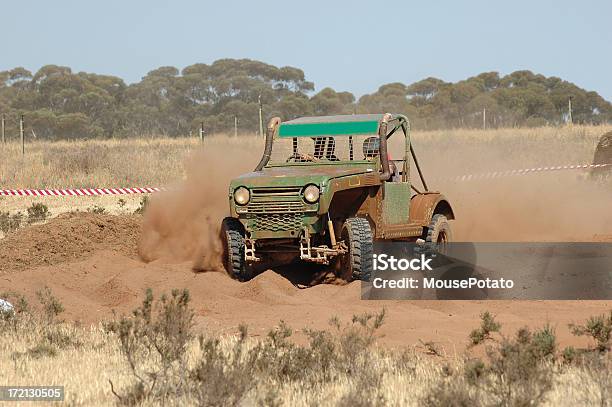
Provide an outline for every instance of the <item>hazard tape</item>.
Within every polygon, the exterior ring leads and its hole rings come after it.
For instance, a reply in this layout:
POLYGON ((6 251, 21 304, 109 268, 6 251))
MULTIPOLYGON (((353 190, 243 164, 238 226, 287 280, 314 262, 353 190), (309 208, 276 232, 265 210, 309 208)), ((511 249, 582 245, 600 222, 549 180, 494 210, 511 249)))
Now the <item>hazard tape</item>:
MULTIPOLYGON (((130 188, 90 188, 68 189, 0 189, 0 196, 92 196, 115 195, 141 194, 158 192, 163 190, 163 188, 155 187, 134 187, 130 188)), ((469 174, 448 178, 437 179, 437 181, 466 181, 513 176, 519 176, 537 172, 571 170, 608 167, 612 166, 612 162, 608 164, 585 164, 543 167, 501 171, 477 174, 469 174)))
POLYGON ((513 176, 520 176, 533 173, 548 171, 553 171, 574 170, 596 168, 600 168, 612 166, 612 162, 607 164, 582 164, 558 166, 543 167, 524 169, 520 169, 474 174, 469 174, 448 178, 441 178, 440 181, 466 181, 488 179, 513 176))
POLYGON ((89 188, 67 189, 0 189, 0 196, 84 196, 120 195, 136 194, 141 194, 158 192, 162 190, 162 188, 154 187, 133 187, 131 188, 89 188))

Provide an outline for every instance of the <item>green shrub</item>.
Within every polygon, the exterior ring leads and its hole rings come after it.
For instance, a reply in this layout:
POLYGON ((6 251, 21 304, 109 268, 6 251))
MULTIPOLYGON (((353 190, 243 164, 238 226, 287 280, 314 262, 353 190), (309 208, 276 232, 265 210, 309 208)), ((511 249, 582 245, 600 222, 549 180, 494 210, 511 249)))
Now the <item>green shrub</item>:
MULTIPOLYGON (((282 321, 262 340, 247 345, 247 326, 240 326, 237 340, 229 347, 216 338, 198 337, 199 351, 192 364, 186 361, 186 349, 193 336, 193 313, 189 307, 188 291, 173 291, 171 297, 162 296, 156 303, 149 289, 142 304, 128 317, 123 317, 105 325, 107 330, 117 335, 121 352, 135 380, 127 389, 115 389, 111 380, 111 390, 123 406, 150 400, 162 401, 177 394, 187 394, 195 398, 198 405, 223 405, 233 406, 244 404, 252 389, 268 383, 298 383, 314 391, 322 385, 348 377, 355 378, 355 384, 342 398, 344 404, 353 404, 357 398, 381 405, 384 399, 380 391, 383 373, 373 362, 371 347, 384 320, 385 313, 356 315, 349 324, 343 324, 335 318, 330 322, 332 330, 303 330, 308 339, 308 346, 299 346, 291 340, 294 331, 282 321)), ((269 390, 258 402, 265 405, 278 404, 278 394, 269 390)))
POLYGON ((23 214, 20 212, 11 215, 9 211, 0 212, 0 229, 5 235, 18 229, 22 225, 23 221, 23 214))
POLYGON ((481 319, 481 324, 479 328, 475 329, 470 333, 469 337, 472 345, 477 345, 483 342, 488 339, 492 339, 491 333, 495 332, 499 332, 501 328, 501 324, 497 323, 494 317, 487 311, 486 311, 480 315, 481 319))
POLYGON ((134 214, 144 214, 149 202, 149 197, 146 195, 141 198, 139 205, 135 211, 134 210, 134 214))
POLYGON ((163 400, 182 389, 185 385, 180 379, 183 375, 182 369, 186 363, 185 356, 188 344, 193 337, 193 311, 189 308, 190 296, 187 290, 173 290, 170 296, 162 295, 159 300, 154 301, 152 290, 148 289, 141 306, 135 309, 130 317, 123 317, 106 325, 107 330, 117 333, 121 352, 125 358, 137 383, 121 395, 112 389, 120 402, 126 405, 145 399, 163 400))
MULTIPOLYGON (((481 405, 504 406, 523 406, 538 405, 544 401, 553 384, 553 364, 555 360, 557 346, 555 333, 549 325, 532 333, 528 328, 519 329, 513 338, 503 338, 494 346, 487 349, 486 360, 472 359, 464 362, 462 375, 452 371, 438 382, 421 400, 425 406, 477 406, 481 405)), ((499 331, 500 325, 486 312, 482 317, 481 327, 470 334, 471 343, 475 344, 474 337, 483 338, 479 343, 490 336, 490 332, 499 331)))
POLYGON ((605 352, 609 351, 611 347, 612 329, 612 311, 607 315, 602 315, 590 317, 584 325, 570 324, 570 328, 573 334, 579 336, 589 336, 595 340, 596 344, 596 350, 600 352, 605 352))
POLYGON ((189 373, 199 405, 208 406, 222 405, 227 406, 237 406, 242 402, 246 395, 256 385, 256 378, 252 369, 255 361, 252 355, 244 355, 247 353, 246 346, 247 330, 244 325, 239 328, 240 333, 234 346, 228 351, 222 350, 219 339, 205 339, 201 335, 199 340, 201 355, 195 368, 189 373))
POLYGON ((32 223, 39 222, 46 220, 51 214, 48 209, 46 205, 42 203, 33 203, 27 210, 28 223, 32 223))
POLYGON ((37 291, 36 295, 42 307, 42 315, 47 325, 51 325, 55 322, 58 315, 64 311, 64 307, 62 303, 53 295, 49 287, 45 287, 42 289, 37 291))
POLYGON ((99 205, 94 205, 93 207, 89 208, 87 208, 87 212, 97 214, 104 214, 106 213, 106 209, 103 207, 99 205))

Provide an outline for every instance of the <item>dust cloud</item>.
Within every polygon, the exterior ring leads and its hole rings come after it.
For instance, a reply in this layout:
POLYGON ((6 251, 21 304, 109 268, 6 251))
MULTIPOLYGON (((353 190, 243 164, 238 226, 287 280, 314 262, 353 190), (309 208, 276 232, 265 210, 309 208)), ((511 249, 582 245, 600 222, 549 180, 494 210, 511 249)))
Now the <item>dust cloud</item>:
MULTIPOLYGON (((414 141, 418 148, 419 158, 431 190, 441 191, 453 205, 457 219, 453 222, 454 240, 479 242, 496 241, 592 241, 595 235, 610 236, 612 229, 612 183, 591 182, 585 171, 579 170, 531 173, 527 175, 465 181, 451 181, 456 175, 488 173, 493 171, 590 162, 593 153, 589 148, 568 156, 567 146, 530 139, 528 147, 522 139, 515 144, 486 142, 463 145, 460 140, 441 143, 435 140, 423 141, 416 137, 414 141)), ((207 270, 221 268, 221 249, 218 234, 221 221, 228 213, 228 185, 231 179, 254 168, 260 157, 263 142, 248 140, 242 144, 220 141, 192 154, 185 164, 186 178, 164 192, 154 196, 145 214, 139 248, 140 257, 148 262, 162 258, 178 262, 191 261, 196 269, 207 270)), ((416 171, 412 169, 413 182, 418 186, 416 171)))
POLYGON ((152 197, 144 215, 141 238, 138 247, 139 257, 148 262, 159 259, 178 262, 192 261, 195 270, 215 270, 221 267, 221 246, 218 238, 221 220, 229 213, 228 196, 228 186, 231 179, 245 172, 252 171, 257 162, 259 151, 251 151, 245 146, 214 145, 204 145, 202 149, 191 154, 185 165, 186 178, 174 186, 169 186, 167 190, 152 197))
POLYGON ((574 172, 558 173, 552 172, 488 180, 461 182, 445 186, 444 190, 453 202, 457 218, 455 222, 455 240, 484 242, 491 241, 505 242, 554 241, 562 242, 579 241, 592 241, 595 235, 603 236, 612 232, 612 191, 609 184, 598 183, 590 180, 581 173, 574 172))
MULTIPOLYGON (((531 172, 524 175, 502 176, 465 181, 452 181, 459 176, 486 174, 502 171, 588 163, 592 162, 594 146, 586 149, 586 140, 577 148, 571 144, 571 140, 563 140, 555 142, 534 136, 529 138, 499 139, 492 142, 476 142, 466 143, 462 140, 442 141, 414 141, 421 153, 420 159, 424 166, 430 189, 441 191, 452 203, 457 218, 453 223, 455 241, 485 242, 592 241, 595 235, 605 236, 612 234, 612 177, 603 181, 591 180, 587 169, 531 172)), ((413 179, 420 186, 414 170, 413 179)))

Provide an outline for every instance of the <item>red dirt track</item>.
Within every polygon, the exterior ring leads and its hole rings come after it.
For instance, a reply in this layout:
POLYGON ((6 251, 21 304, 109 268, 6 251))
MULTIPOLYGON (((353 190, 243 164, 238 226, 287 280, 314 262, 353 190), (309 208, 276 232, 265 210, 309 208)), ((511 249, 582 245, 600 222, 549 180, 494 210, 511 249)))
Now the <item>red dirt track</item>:
MULTIPOLYGON (((382 343, 393 346, 418 345, 419 340, 438 342, 450 355, 465 348, 469 331, 477 326, 480 313, 487 310, 496 315, 507 335, 525 325, 536 327, 549 322, 555 327, 562 346, 576 342, 567 329, 567 323, 584 321, 587 317, 612 310, 612 301, 361 301, 359 281, 347 285, 321 284, 306 289, 297 282, 301 271, 293 267, 286 276, 267 270, 248 283, 240 283, 229 278, 220 268, 218 226, 228 210, 227 187, 230 179, 253 168, 259 157, 246 147, 235 149, 231 155, 224 152, 222 146, 211 146, 206 151, 198 152, 186 164, 186 179, 164 192, 154 195, 144 216, 115 216, 86 213, 61 215, 45 224, 26 227, 0 240, 0 293, 9 290, 23 293, 33 300, 37 290, 48 285, 66 306, 65 317, 91 324, 112 317, 114 312, 127 313, 140 303, 147 288, 152 288, 157 295, 175 288, 188 288, 191 293, 199 327, 218 333, 235 333, 239 324, 246 323, 254 335, 262 335, 282 319, 295 328, 325 328, 330 318, 336 315, 346 322, 355 314, 386 309, 388 318, 383 330, 382 343)), ((457 219, 451 223, 456 241, 612 241, 612 188, 586 181, 581 174, 566 172, 463 183, 438 181, 432 187, 444 192, 453 205, 457 219)), ((511 169, 525 167, 521 154, 494 153, 480 150, 457 153, 456 157, 480 164, 479 172, 498 167, 501 161, 511 169)), ((455 174, 463 164, 437 158, 438 151, 424 151, 425 163, 436 163, 428 173, 433 179, 455 174)), ((548 144, 542 150, 550 155, 548 144)))
MULTIPOLYGON (((34 299, 35 291, 47 285, 66 306, 65 317, 87 323, 94 323, 112 317, 112 312, 126 313, 139 304, 146 288, 152 288, 156 294, 176 288, 188 288, 192 295, 198 326, 216 333, 233 333, 241 322, 248 324, 253 335, 262 335, 282 319, 295 328, 311 327, 324 328, 333 315, 347 321, 355 313, 380 311, 384 306, 389 313, 383 332, 382 343, 393 346, 407 346, 430 340, 440 344, 450 356, 465 349, 468 332, 478 324, 479 314, 486 309, 494 313, 507 333, 523 325, 538 326, 550 322, 556 329, 562 344, 573 343, 577 340, 569 335, 566 325, 571 322, 579 322, 591 315, 608 311, 612 305, 609 301, 360 301, 360 283, 344 285, 321 284, 310 288, 300 288, 284 277, 272 271, 267 271, 245 284, 230 279, 223 271, 193 272, 193 261, 179 262, 161 259, 146 263, 137 256, 137 244, 141 231, 141 218, 136 216, 116 216, 83 213, 60 216, 46 224, 25 228, 2 240, 0 247, 0 293, 11 289, 34 299)), ((608 240, 605 235, 597 240, 608 240)))

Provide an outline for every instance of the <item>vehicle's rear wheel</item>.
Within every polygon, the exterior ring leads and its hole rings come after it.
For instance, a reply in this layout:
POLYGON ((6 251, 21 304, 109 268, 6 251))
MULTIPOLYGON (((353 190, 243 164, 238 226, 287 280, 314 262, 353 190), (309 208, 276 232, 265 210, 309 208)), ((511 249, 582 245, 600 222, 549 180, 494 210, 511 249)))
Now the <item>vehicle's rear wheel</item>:
POLYGON ((240 281, 247 281, 252 278, 252 274, 245 260, 244 243, 244 237, 245 233, 242 224, 235 218, 228 217, 223 220, 220 233, 223 246, 223 262, 226 270, 231 277, 240 281))
POLYGON ((435 214, 432 218, 427 231, 425 240, 427 245, 432 249, 443 254, 446 252, 448 244, 452 241, 452 232, 447 217, 441 214, 435 214))
POLYGON ((339 256, 337 263, 337 271, 340 277, 348 281, 358 280, 369 281, 371 275, 373 270, 373 234, 369 222, 363 218, 349 218, 344 223, 341 233, 341 238, 347 246, 348 250, 346 254, 339 256))

